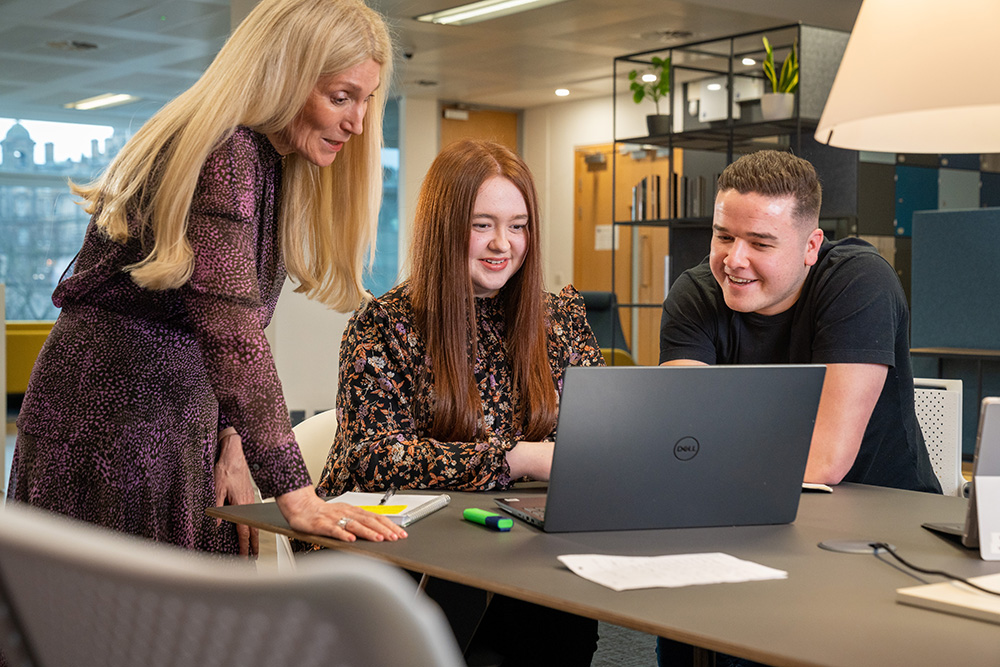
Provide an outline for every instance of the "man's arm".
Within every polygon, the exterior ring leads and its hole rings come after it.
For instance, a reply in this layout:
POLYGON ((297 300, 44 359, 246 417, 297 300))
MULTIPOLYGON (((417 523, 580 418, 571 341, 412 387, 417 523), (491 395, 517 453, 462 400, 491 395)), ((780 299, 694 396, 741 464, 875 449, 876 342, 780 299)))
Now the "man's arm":
POLYGON ((805 474, 804 481, 813 483, 838 484, 850 470, 859 451, 861 443, 871 415, 880 395, 887 375, 888 367, 880 364, 828 363, 805 474))
MULTIPOLYGON (((881 393, 889 367, 878 364, 828 364, 808 458, 804 481, 813 483, 838 484, 853 466, 871 415, 881 393)), ((675 365, 679 366, 706 365, 702 362, 688 359, 665 361, 662 366, 675 365)))

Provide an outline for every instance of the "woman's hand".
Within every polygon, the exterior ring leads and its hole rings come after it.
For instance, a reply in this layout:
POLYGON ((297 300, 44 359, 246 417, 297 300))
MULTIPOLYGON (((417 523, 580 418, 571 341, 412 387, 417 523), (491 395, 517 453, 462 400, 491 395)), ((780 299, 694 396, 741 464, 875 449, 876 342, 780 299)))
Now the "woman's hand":
MULTIPOLYGON (((219 433, 219 456, 214 468, 214 480, 216 506, 229 505, 252 504, 256 500, 250 472, 243 452, 241 439, 235 429, 231 427, 219 433)), ((258 529, 237 523, 240 556, 256 556, 259 550, 258 529)), ((221 523, 221 519, 217 521, 217 526, 221 523)))
POLYGON ((554 448, 554 443, 550 441, 535 442, 521 441, 506 453, 506 458, 512 480, 528 477, 534 480, 545 481, 549 479, 554 448))
POLYGON ((276 501, 280 510, 293 529, 301 532, 329 536, 343 541, 352 542, 359 538, 378 542, 386 540, 393 541, 407 537, 406 531, 386 517, 369 512, 345 503, 327 503, 317 496, 312 485, 277 496, 276 501))

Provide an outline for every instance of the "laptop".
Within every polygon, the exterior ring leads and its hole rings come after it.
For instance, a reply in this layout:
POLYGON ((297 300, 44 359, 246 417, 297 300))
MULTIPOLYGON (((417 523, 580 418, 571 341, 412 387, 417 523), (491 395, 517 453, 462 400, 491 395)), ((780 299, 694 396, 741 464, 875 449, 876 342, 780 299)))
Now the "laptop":
POLYGON ((570 367, 566 369, 547 497, 499 498, 495 503, 507 513, 552 532, 628 530, 791 523, 795 518, 825 372, 823 365, 665 366, 570 367), (544 519, 537 514, 544 503, 544 519))
MULTIPOLYGON (((991 536, 991 545, 981 545, 980 540, 980 519, 977 500, 976 485, 990 484, 995 487, 1000 479, 1000 397, 987 397, 982 399, 973 467, 973 480, 969 496, 965 523, 923 523, 923 527, 941 535, 954 539, 970 549, 980 548, 983 559, 994 560, 1000 559, 990 553, 993 549, 992 540, 1000 540, 1000 532, 996 538, 991 536)), ((980 497, 986 489, 980 488, 980 497)), ((998 521, 994 518, 990 518, 990 523, 998 521)), ((1000 516, 995 508, 994 515, 1000 516)))

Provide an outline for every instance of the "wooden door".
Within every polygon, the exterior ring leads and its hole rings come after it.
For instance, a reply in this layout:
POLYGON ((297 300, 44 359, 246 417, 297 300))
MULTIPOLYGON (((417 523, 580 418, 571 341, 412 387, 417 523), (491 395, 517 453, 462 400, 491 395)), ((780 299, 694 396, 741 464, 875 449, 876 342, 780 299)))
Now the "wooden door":
POLYGON ((504 145, 514 151, 519 153, 517 140, 518 132, 518 114, 514 112, 469 109, 460 111, 459 118, 442 117, 440 131, 441 135, 440 144, 442 148, 460 139, 480 139, 494 141, 504 145))
MULTIPOLYGON (((647 202, 647 221, 664 218, 670 169, 669 159, 652 151, 613 155, 613 147, 607 144, 577 148, 575 162, 574 270, 573 283, 579 290, 615 291, 619 302, 622 326, 636 362, 643 365, 654 365, 658 362, 660 309, 664 296, 666 262, 669 252, 669 230, 661 224, 612 225, 612 173, 615 173, 615 221, 631 221, 633 204, 632 188, 645 178, 648 185, 659 177, 660 188, 659 207, 647 202), (612 284, 612 245, 614 249, 615 278, 612 284)), ((680 171, 680 151, 675 151, 675 170, 680 171)))

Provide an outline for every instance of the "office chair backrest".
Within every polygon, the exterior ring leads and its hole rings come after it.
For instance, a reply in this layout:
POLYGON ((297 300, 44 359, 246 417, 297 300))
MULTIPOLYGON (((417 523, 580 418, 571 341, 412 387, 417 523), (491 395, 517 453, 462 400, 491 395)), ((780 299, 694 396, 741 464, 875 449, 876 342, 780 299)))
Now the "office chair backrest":
POLYGON ((612 292, 588 291, 581 291, 585 303, 587 319, 595 335, 607 362, 610 366, 614 357, 614 365, 634 365, 629 346, 623 331, 617 305, 616 295, 612 292), (624 352, 625 356, 616 353, 624 352))
POLYGON ((314 484, 318 483, 324 467, 337 430, 336 410, 331 409, 317 414, 297 424, 293 429, 296 440, 300 447, 311 478, 314 484))
MULTIPOLYGON (((337 430, 336 410, 328 410, 317 414, 297 424, 292 430, 299 445, 313 484, 318 484, 337 430)), ((275 534, 276 546, 277 569, 282 572, 295 570, 295 557, 289 538, 281 534, 275 534)))
POLYGON ((416 597, 414 582, 394 568, 378 562, 329 552, 303 559, 294 575, 259 575, 244 561, 186 551, 103 529, 22 505, 9 503, 0 513, 0 644, 9 665, 100 665, 106 667, 187 665, 249 667, 359 665, 378 667, 385 665, 463 665, 458 648, 440 610, 421 595, 416 597))
POLYGON ((965 483, 961 470, 962 444, 962 381, 956 380, 914 378, 914 389, 916 414, 934 471, 945 495, 963 496, 965 483))

